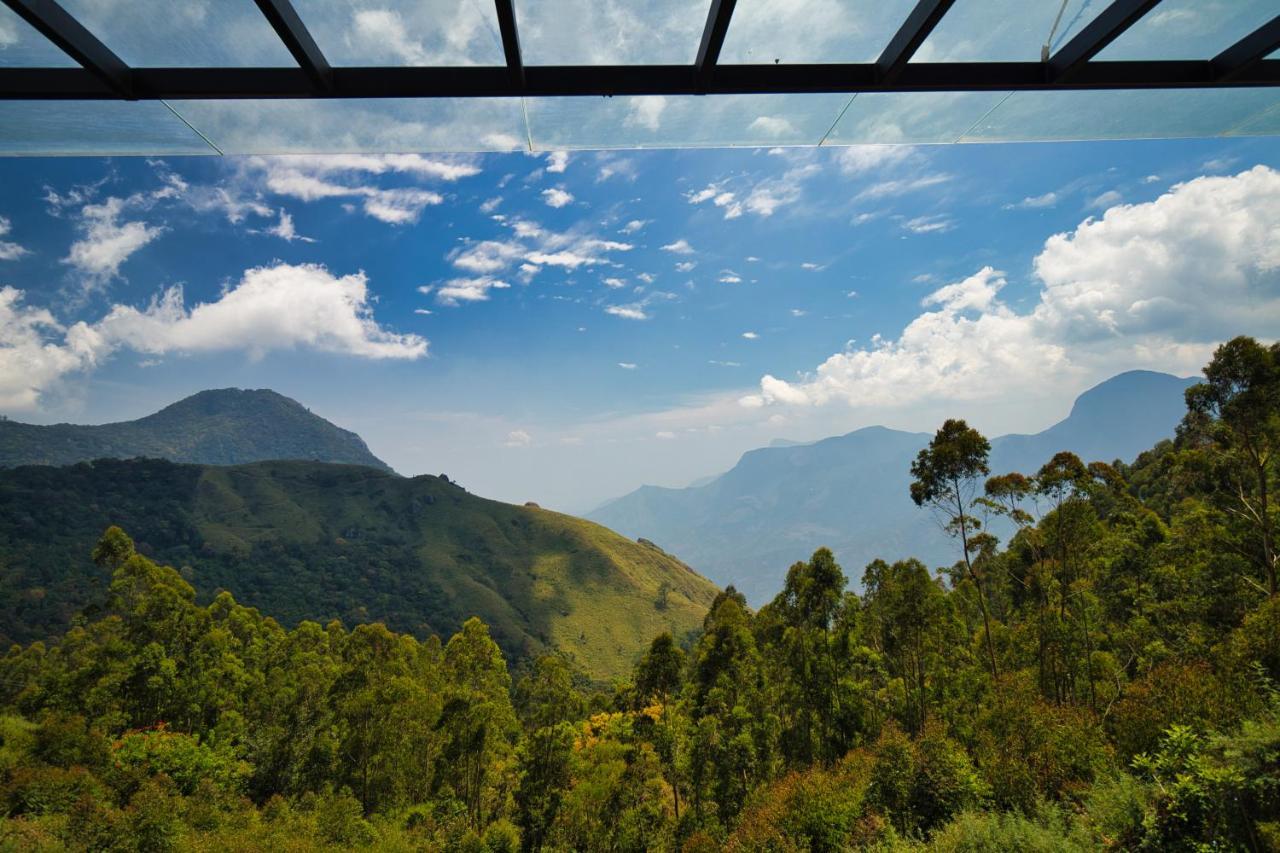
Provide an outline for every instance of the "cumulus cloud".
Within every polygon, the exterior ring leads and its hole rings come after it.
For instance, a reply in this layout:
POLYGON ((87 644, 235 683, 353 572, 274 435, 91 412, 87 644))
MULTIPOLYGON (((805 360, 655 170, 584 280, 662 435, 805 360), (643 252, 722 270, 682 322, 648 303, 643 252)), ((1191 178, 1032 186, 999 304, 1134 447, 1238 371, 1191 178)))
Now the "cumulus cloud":
POLYGON ((543 190, 541 194, 546 205, 553 208, 561 208, 566 206, 573 202, 574 196, 562 187, 555 187, 543 190))
MULTIPOLYGON (((17 243, 0 240, 0 260, 14 260, 28 253, 27 249, 17 243)), ((7 218, 0 215, 0 238, 7 236, 11 230, 11 221, 7 218)))
POLYGON ((627 319, 636 320, 646 320, 650 319, 650 315, 645 311, 645 307, 640 303, 634 303, 622 305, 610 305, 605 307, 605 313, 627 319))
POLYGON ((565 151, 554 151, 547 155, 547 164, 546 169, 547 173, 561 173, 565 172, 570 158, 569 152, 565 151))
POLYGON ((64 261, 97 282, 108 280, 118 275, 120 267, 131 255, 159 237, 164 231, 163 227, 149 225, 141 221, 120 221, 126 205, 126 199, 111 197, 101 203, 85 205, 81 210, 79 227, 82 237, 73 243, 64 261))
POLYGON ((633 219, 627 222, 623 227, 619 229, 620 233, 627 234, 633 234, 638 232, 644 228, 650 220, 633 219))
POLYGON ((0 289, 0 405, 12 408, 34 408, 43 392, 66 374, 92 369, 122 349, 153 356, 240 350, 257 358, 272 350, 301 348, 373 359, 415 359, 427 356, 428 342, 417 335, 392 333, 375 320, 366 276, 362 272, 338 277, 322 266, 278 264, 247 270, 238 283, 213 300, 187 308, 181 287, 168 288, 143 308, 116 304, 97 322, 82 321, 64 328, 48 310, 24 305, 24 292, 10 287, 0 289))
POLYGON ((760 179, 734 179, 733 184, 736 189, 726 189, 727 181, 712 183, 701 189, 686 193, 685 198, 691 204, 697 205, 710 201, 714 206, 723 210, 725 219, 736 219, 747 213, 762 217, 770 216, 781 207, 795 203, 801 198, 804 181, 820 172, 818 163, 801 161, 795 162, 796 158, 792 158, 795 164, 777 176, 760 179))
POLYGON ((686 239, 681 238, 673 242, 663 245, 662 250, 675 254, 682 255, 689 255, 694 253, 694 249, 686 239))
POLYGON ((1243 333, 1272 338, 1280 324, 1280 172, 1260 166, 1231 177, 1202 177, 1175 186, 1153 202, 1112 207, 1101 218, 1087 218, 1072 231, 1051 236, 1034 260, 1034 273, 1041 288, 1038 303, 1022 312, 1000 298, 1007 277, 990 266, 933 292, 922 301, 923 311, 894 338, 874 337, 866 346, 851 345, 794 382, 764 375, 758 393, 741 399, 745 406, 784 405, 809 406, 838 402, 856 406, 901 406, 927 400, 977 400, 1043 389, 1047 383, 1077 383, 1136 366, 1188 372, 1202 364, 1218 341, 1243 333))

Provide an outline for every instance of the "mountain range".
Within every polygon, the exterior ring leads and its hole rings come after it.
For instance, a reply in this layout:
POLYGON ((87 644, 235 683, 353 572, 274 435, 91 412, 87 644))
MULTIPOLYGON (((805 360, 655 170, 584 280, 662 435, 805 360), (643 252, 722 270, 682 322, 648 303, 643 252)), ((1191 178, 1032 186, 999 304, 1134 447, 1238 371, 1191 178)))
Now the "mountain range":
POLYGON ((355 433, 345 430, 314 414, 299 403, 271 390, 220 389, 203 391, 138 420, 98 425, 55 424, 45 426, 0 419, 0 468, 27 465, 68 465, 93 459, 148 457, 196 464, 231 465, 270 460, 308 460, 363 465, 387 471, 391 468, 371 453, 364 441, 355 433))
MULTIPOLYGON (((821 546, 831 547, 851 577, 860 578, 862 567, 877 557, 890 560, 913 555, 933 565, 949 565, 957 559, 956 546, 909 497, 910 463, 932 436, 874 426, 808 444, 781 442, 745 453, 732 469, 707 482, 680 489, 645 486, 588 514, 589 518, 625 535, 649 539, 676 554, 718 584, 735 586, 757 605, 779 589, 788 566, 821 546)), ((1058 451, 1070 450, 1088 461, 1130 460, 1162 439, 1171 437, 1185 410, 1183 391, 1199 380, 1146 371, 1132 371, 1115 376, 1080 395, 1066 419, 1034 435, 1011 434, 992 439, 991 472, 1035 472, 1058 451)))

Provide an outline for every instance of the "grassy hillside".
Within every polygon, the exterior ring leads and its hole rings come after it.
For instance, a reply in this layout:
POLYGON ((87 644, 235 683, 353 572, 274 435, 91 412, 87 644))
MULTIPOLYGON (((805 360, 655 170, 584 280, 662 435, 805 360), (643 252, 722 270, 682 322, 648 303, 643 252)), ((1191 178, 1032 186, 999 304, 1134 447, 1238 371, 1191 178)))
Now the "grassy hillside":
POLYGON ((297 459, 355 464, 391 470, 373 455, 360 437, 317 416, 296 401, 269 390, 222 389, 203 391, 173 404, 156 413, 134 421, 97 425, 60 424, 44 426, 0 419, 0 468, 27 465, 67 465, 95 459, 148 457, 201 464, 235 464, 274 459, 297 459))
POLYGON ((652 636, 665 630, 679 636, 698 626, 716 591, 710 583, 658 548, 630 541, 594 523, 529 506, 515 506, 479 498, 440 477, 404 478, 366 467, 300 462, 270 462, 228 467, 181 465, 156 460, 104 461, 61 468, 25 467, 0 473, 0 640, 21 641, 44 637, 64 626, 82 607, 100 599, 107 580, 87 558, 94 540, 108 524, 120 524, 135 537, 140 551, 179 568, 205 599, 221 588, 289 625, 300 620, 385 621, 391 628, 421 635, 453 633, 471 614, 482 617, 508 655, 521 659, 551 646, 567 651, 590 674, 600 679, 624 672, 652 636))

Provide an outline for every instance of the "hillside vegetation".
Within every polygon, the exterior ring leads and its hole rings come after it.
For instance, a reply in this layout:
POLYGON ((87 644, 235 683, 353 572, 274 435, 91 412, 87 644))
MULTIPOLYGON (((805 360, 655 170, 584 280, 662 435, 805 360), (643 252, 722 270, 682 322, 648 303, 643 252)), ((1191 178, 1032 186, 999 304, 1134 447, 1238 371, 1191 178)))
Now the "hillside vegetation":
POLYGON ((87 559, 93 543, 106 527, 116 523, 132 531, 142 552, 179 568, 206 601, 223 588, 289 626, 307 618, 323 623, 336 618, 350 625, 373 621, 422 637, 453 632, 470 616, 481 616, 508 655, 523 660, 551 648, 565 650, 585 672, 600 679, 623 673, 650 637, 666 630, 682 636, 697 627, 717 590, 708 582, 659 549, 624 539, 599 525, 532 506, 515 506, 478 498, 439 476, 404 478, 371 468, 300 462, 274 462, 224 467, 181 465, 157 460, 101 461, 62 468, 27 467, 0 472, 0 639, 8 642, 40 639, 62 631, 81 608, 102 601, 109 579, 87 559))
MULTIPOLYGON (((757 611, 733 588, 717 594, 695 637, 655 636, 626 679, 607 687, 577 678, 563 655, 541 655, 514 678, 483 622, 469 618, 448 641, 395 634, 380 625, 301 624, 289 631, 225 593, 203 607, 181 574, 145 558, 121 529, 109 528, 93 549, 94 566, 113 577, 103 611, 51 642, 13 648, 0 662, 0 842, 9 849, 594 851, 959 853, 963 851, 1274 851, 1280 849, 1280 599, 1276 496, 1280 481, 1280 347, 1242 338, 1225 343, 1190 390, 1177 435, 1119 466, 1053 451, 1029 475, 992 468, 992 443, 962 420, 946 420, 908 464, 907 498, 950 534, 951 559, 938 570, 900 552, 866 564, 858 593, 828 548, 790 565, 779 591, 757 611), (1003 545, 988 530, 997 517, 1014 529, 1003 545)), ((226 549, 251 540, 255 530, 238 499, 297 521, 345 516, 346 501, 299 516, 301 486, 269 465, 192 480, 224 514, 226 549)), ((520 525, 498 525, 483 534, 492 545, 520 525)), ((355 489, 338 478, 324 493, 355 489)))
POLYGON ((224 389, 203 391, 138 420, 100 425, 61 424, 42 426, 0 419, 0 468, 27 465, 67 465, 96 459, 148 457, 188 463, 228 465, 267 460, 292 459, 355 464, 390 470, 386 464, 372 454, 360 436, 340 428, 314 414, 294 400, 269 390, 224 389))

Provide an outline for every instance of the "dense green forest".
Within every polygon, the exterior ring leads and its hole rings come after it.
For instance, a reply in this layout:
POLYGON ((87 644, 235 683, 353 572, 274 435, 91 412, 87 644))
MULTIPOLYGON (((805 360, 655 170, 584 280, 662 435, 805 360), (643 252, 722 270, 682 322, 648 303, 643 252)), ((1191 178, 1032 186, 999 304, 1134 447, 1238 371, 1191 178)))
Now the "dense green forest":
POLYGON ((757 613, 731 588, 719 595, 689 644, 658 635, 627 678, 607 685, 587 680, 555 654, 511 670, 481 621, 471 619, 447 642, 395 634, 380 625, 301 624, 290 631, 224 593, 204 606, 181 575, 139 554, 121 529, 108 529, 92 556, 113 581, 100 613, 82 619, 57 641, 13 648, 0 664, 0 847, 11 849, 213 850, 332 849, 800 851, 875 850, 1280 850, 1280 598, 1276 589, 1276 452, 1280 445, 1280 348, 1241 338, 1223 345, 1187 397, 1188 411, 1177 436, 1126 464, 1091 463, 1060 452, 1033 474, 988 471, 988 441, 961 421, 947 421, 911 466, 911 497, 953 534, 957 561, 937 575, 913 558, 870 563, 857 593, 826 549, 791 567, 781 592, 757 613), (1012 520, 1018 531, 1002 548, 984 529, 996 515, 1012 520))
POLYGON ((442 475, 407 478, 368 467, 297 461, 262 462, 235 466, 196 466, 151 459, 103 460, 62 467, 30 466, 0 472, 0 647, 60 635, 85 608, 101 606, 111 579, 88 559, 94 543, 109 525, 127 529, 143 556, 176 567, 206 604, 224 589, 290 627, 302 620, 356 624, 378 622, 418 638, 452 634, 472 615, 483 619, 508 658, 515 663, 553 649, 569 654, 590 675, 601 680, 628 672, 636 654, 659 632, 684 637, 698 628, 718 589, 681 562, 651 544, 626 539, 597 524, 530 505, 518 506, 476 497, 442 475))

